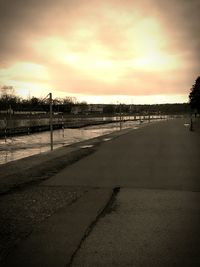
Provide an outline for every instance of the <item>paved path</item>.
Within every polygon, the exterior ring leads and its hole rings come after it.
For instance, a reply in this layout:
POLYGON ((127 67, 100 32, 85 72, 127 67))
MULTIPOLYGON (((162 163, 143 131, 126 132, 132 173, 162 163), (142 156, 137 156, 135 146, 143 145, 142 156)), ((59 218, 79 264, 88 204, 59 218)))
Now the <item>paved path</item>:
POLYGON ((120 186, 125 187, 153 188, 166 189, 189 190, 200 191, 199 175, 200 163, 200 139, 198 134, 189 131, 189 128, 184 126, 185 120, 175 120, 156 123, 146 127, 138 129, 120 137, 102 144, 99 150, 95 153, 68 167, 46 182, 47 185, 76 185, 110 187, 120 186))
POLYGON ((179 191, 136 189, 125 188, 120 191, 115 202, 111 208, 111 212, 101 218, 74 258, 72 266, 75 267, 111 266, 116 267, 126 266, 137 267, 200 267, 200 231, 199 227, 200 217, 200 193, 184 191, 179 191))
POLYGON ((64 209, 49 219, 17 248, 10 254, 4 266, 64 266, 64 262, 70 266, 155 266, 161 267, 170 266, 200 266, 200 232, 199 228, 200 216, 200 182, 199 178, 200 162, 200 136, 194 132, 190 132, 188 127, 184 126, 185 120, 175 120, 151 124, 125 134, 101 144, 96 152, 67 167, 53 177, 40 185, 45 186, 77 186, 92 189, 82 198, 70 207, 70 212, 64 209), (111 189, 121 187, 120 193, 111 196, 111 189), (34 260, 29 265, 31 255, 34 255, 34 260), (59 226, 58 236, 54 234, 59 226), (73 235, 77 237, 73 244, 73 235), (45 247, 44 243, 53 245, 45 247), (70 254, 64 251, 71 250, 70 254), (88 226, 90 231, 86 230, 88 226))
POLYGON ((99 213, 104 207, 109 200, 111 193, 109 189, 93 189, 84 194, 81 198, 72 205, 62 208, 56 213, 33 230, 33 233, 20 243, 13 250, 0 264, 3 267, 11 266, 16 267, 46 267, 65 266, 70 263, 71 257, 78 247, 82 239, 90 228, 91 223, 95 220, 99 213))

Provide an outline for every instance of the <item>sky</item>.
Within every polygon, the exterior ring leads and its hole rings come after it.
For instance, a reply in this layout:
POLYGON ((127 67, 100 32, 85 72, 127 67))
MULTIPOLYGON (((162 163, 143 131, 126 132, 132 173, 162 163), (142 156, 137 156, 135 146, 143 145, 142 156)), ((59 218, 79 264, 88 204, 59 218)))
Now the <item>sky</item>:
POLYGON ((178 103, 187 102, 189 91, 196 78, 200 75, 200 36, 199 32, 200 18, 199 14, 200 6, 200 0, 91 0, 42 0, 0 0, 0 86, 13 86, 17 95, 25 98, 34 96, 43 98, 51 91, 54 98, 69 96, 76 97, 78 101, 85 101, 89 103, 122 103, 133 104, 178 103))

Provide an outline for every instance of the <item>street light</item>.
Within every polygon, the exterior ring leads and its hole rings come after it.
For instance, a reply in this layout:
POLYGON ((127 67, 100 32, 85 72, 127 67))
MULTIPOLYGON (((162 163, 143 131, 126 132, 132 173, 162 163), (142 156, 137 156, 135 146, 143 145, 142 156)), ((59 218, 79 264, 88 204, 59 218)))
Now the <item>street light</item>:
POLYGON ((191 114, 190 123, 190 131, 193 131, 193 123, 192 116, 191 114))
POLYGON ((120 104, 117 100, 117 104, 119 105, 119 109, 120 121, 119 119, 120 123, 120 131, 122 127, 121 123, 122 123, 121 109, 121 102, 120 104))
POLYGON ((51 151, 53 151, 53 119, 52 104, 52 93, 49 93, 49 97, 50 111, 50 139, 51 151))

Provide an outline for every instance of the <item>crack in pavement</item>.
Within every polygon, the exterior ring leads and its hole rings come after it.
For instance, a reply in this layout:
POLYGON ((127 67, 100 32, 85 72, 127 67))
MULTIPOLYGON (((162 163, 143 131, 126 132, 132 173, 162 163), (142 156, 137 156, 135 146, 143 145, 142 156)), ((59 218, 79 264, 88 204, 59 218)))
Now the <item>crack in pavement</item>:
POLYGON ((107 214, 112 212, 113 211, 112 207, 116 199, 117 194, 120 192, 120 187, 117 187, 113 188, 113 191, 110 197, 110 198, 104 207, 96 217, 91 223, 87 229, 86 230, 79 244, 72 255, 69 262, 66 265, 66 267, 68 267, 72 266, 74 260, 83 243, 87 238, 90 234, 98 222, 100 218, 104 217, 107 214))

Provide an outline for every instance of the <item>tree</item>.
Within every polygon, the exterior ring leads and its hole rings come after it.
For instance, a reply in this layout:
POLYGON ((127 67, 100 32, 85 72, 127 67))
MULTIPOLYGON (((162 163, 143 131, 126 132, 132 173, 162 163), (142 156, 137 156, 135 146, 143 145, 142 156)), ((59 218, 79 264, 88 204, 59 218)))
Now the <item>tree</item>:
POLYGON ((15 95, 15 91, 13 86, 11 86, 3 85, 2 87, 1 85, 0 92, 2 96, 7 95, 11 96, 15 95))
POLYGON ((192 86, 189 96, 189 102, 192 109, 195 110, 195 113, 200 113, 200 75, 196 80, 194 85, 192 86))
POLYGON ((7 110, 11 108, 15 110, 19 107, 21 100, 21 98, 15 95, 15 91, 13 86, 9 86, 5 85, 0 87, 0 109, 3 110, 7 110))
POLYGON ((70 113, 73 105, 75 104, 76 100, 76 98, 74 97, 65 97, 63 100, 63 112, 68 113, 70 113))
POLYGON ((84 114, 88 112, 88 105, 86 101, 83 101, 79 103, 79 107, 81 111, 82 114, 84 114))

